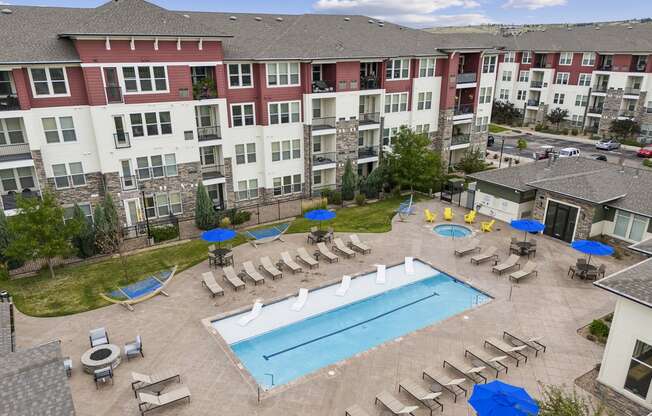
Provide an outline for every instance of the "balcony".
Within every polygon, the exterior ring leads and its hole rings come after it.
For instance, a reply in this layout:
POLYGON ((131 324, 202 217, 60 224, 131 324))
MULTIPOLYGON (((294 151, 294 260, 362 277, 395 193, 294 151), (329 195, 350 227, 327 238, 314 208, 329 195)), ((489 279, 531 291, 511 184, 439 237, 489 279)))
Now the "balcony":
POLYGON ((530 88, 542 88, 543 86, 543 81, 538 81, 533 80, 530 84, 530 88))
POLYGON ((451 146, 462 145, 471 143, 470 142, 470 134, 457 134, 452 136, 451 141, 451 146))
POLYGON ((358 159, 363 159, 367 158, 376 157, 379 155, 379 146, 365 146, 363 147, 359 147, 358 150, 358 159))
POLYGON ((313 162, 313 166, 325 165, 326 164, 336 163, 337 159, 337 153, 335 152, 328 152, 330 153, 325 153, 313 154, 312 160, 313 162))
POLYGON ((540 101, 538 100, 528 100, 527 102, 527 106, 530 107, 538 107, 540 103, 540 101))
POLYGON ((602 114, 603 110, 603 106, 596 106, 589 108, 587 111, 587 113, 598 114, 602 114))
POLYGON ((475 73, 461 73, 457 74, 457 83, 458 85, 462 84, 466 84, 475 83, 477 78, 477 74, 475 73))
POLYGON ((611 71, 613 67, 611 62, 607 63, 602 63, 602 64, 598 66, 598 70, 603 71, 611 71))
POLYGON ((600 84, 602 85, 598 85, 594 86, 592 91, 595 92, 602 93, 606 93, 608 90, 608 85, 606 84, 600 84))
POLYGON ((379 79, 377 76, 361 76, 360 83, 360 89, 363 90, 369 90, 378 89, 380 88, 380 84, 379 79))
POLYGON ((114 141, 116 149, 127 148, 131 147, 130 146, 130 136, 129 132, 118 132, 113 134, 114 141))
POLYGON ((462 104, 464 105, 460 105, 454 109, 454 116, 473 114, 474 110, 472 104, 462 104))
POLYGON ((333 191, 337 189, 337 184, 320 184, 318 185, 313 185, 312 188, 312 196, 322 196, 324 192, 333 191))
POLYGON ((217 90, 215 86, 215 82, 210 78, 206 78, 196 82, 192 84, 193 96, 194 100, 212 99, 218 97, 217 90))
POLYGON ((7 95, 9 96, 0 97, 0 111, 9 111, 20 110, 20 106, 18 98, 16 95, 7 95))
POLYGON ((0 161, 7 161, 22 160, 31 159, 31 152, 28 143, 19 143, 15 144, 1 145, 0 148, 0 161))
POLYGON ((380 122, 380 114, 379 112, 375 112, 373 113, 360 113, 359 116, 359 124, 362 125, 379 124, 380 122))
POLYGON ((625 88, 624 93, 626 95, 630 95, 639 96, 641 92, 641 91, 640 87, 636 88, 632 87, 627 87, 629 88, 625 88))
POLYGON ((334 92, 335 90, 334 86, 328 81, 322 80, 318 80, 320 81, 313 81, 312 84, 312 92, 315 93, 325 93, 334 92))
POLYGON ((203 127, 197 127, 198 139, 199 143, 200 142, 212 140, 217 140, 221 139, 221 130, 220 126, 207 126, 203 127))
POLYGON ((117 86, 108 86, 104 89, 106 89, 107 103, 111 104, 114 103, 122 103, 124 102, 121 87, 117 86))
POLYGON ((336 127, 336 118, 334 117, 314 117, 312 121, 312 128, 313 130, 317 130, 332 129, 336 127))
POLYGON ((636 113, 634 110, 621 110, 618 115, 619 118, 630 118, 630 119, 635 117, 636 113))
POLYGON ((40 192, 27 189, 19 193, 14 191, 10 191, 6 194, 1 196, 2 204, 3 208, 5 211, 17 209, 17 202, 18 196, 25 198, 40 198, 40 192))
POLYGON ((221 178, 224 177, 224 165, 211 164, 213 165, 201 165, 202 180, 221 178))

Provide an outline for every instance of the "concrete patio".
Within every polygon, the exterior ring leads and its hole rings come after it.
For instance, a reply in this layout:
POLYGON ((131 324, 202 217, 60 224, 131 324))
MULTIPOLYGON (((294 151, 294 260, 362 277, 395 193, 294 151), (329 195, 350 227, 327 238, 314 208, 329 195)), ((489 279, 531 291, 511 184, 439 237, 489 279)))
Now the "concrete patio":
MULTIPOLYGON (((470 264, 469 257, 454 257, 453 250, 468 241, 446 239, 435 235, 423 221, 422 210, 427 206, 441 218, 444 206, 435 200, 417 204, 416 213, 405 222, 394 221, 393 231, 385 234, 360 234, 361 238, 373 247, 371 254, 333 264, 322 262, 319 268, 294 275, 286 271, 282 279, 255 286, 248 281, 246 289, 236 292, 220 281, 226 292, 224 297, 211 298, 200 282, 201 274, 209 269, 207 261, 183 272, 167 288, 170 297, 159 296, 135 307, 134 313, 115 305, 72 316, 53 318, 33 318, 18 314, 16 325, 20 344, 32 346, 53 339, 61 339, 64 354, 71 356, 75 367, 70 382, 77 415, 137 415, 139 407, 131 389, 131 370, 148 374, 170 369, 178 372, 192 394, 190 405, 180 404, 155 413, 163 415, 204 415, 225 414, 260 415, 342 415, 347 407, 357 403, 372 415, 384 414, 380 407, 374 408, 374 396, 383 390, 388 390, 407 404, 418 404, 404 393, 398 394, 396 385, 403 379, 420 380, 423 368, 441 367, 442 360, 455 357, 461 361, 466 346, 481 346, 484 338, 501 336, 503 330, 525 335, 541 335, 549 350, 537 358, 531 353, 527 364, 517 367, 509 360, 509 373, 500 379, 524 387, 536 397, 540 392, 539 382, 572 385, 574 379, 590 370, 601 358, 603 348, 575 334, 578 328, 613 309, 614 300, 587 281, 567 278, 568 267, 581 255, 562 242, 538 235, 539 275, 511 285, 506 274, 499 276, 491 272, 491 262, 476 266, 470 264), (420 257, 447 273, 472 284, 495 298, 492 302, 361 354, 270 392, 258 404, 256 388, 222 349, 221 344, 202 324, 202 319, 249 305, 257 298, 267 300, 295 292, 300 287, 313 287, 342 276, 372 269, 375 263, 398 263, 406 256, 420 257), (81 372, 79 358, 89 348, 88 331, 99 326, 107 328, 111 342, 120 346, 142 335, 145 357, 123 362, 115 371, 115 384, 96 389, 92 377, 81 372)), ((285 242, 276 242, 255 248, 247 244, 234 249, 237 270, 243 261, 270 255, 276 260, 280 252, 307 245, 305 235, 284 235, 285 242)), ((503 223, 495 223, 494 232, 479 235, 482 247, 496 245, 501 259, 507 258, 510 235, 522 236, 503 223)), ((473 415, 473 410, 461 399, 454 405, 451 396, 443 394, 444 415, 473 415)), ((593 260, 606 263, 609 274, 635 263, 632 257, 618 261, 611 257, 593 260)), ((464 209, 454 208, 456 222, 463 222, 464 209)), ((479 222, 486 219, 479 216, 473 229, 479 230, 479 222)), ((422 409, 416 415, 430 414, 422 409)))

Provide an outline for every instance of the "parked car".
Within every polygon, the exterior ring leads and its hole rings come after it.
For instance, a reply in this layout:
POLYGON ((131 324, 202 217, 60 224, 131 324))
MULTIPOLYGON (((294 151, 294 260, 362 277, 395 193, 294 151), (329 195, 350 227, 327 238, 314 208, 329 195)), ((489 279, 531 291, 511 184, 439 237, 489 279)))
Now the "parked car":
POLYGON ((643 147, 638 150, 637 155, 639 157, 643 157, 648 158, 652 157, 652 145, 648 145, 644 147, 643 147))
POLYGON ((487 147, 492 147, 494 144, 495 143, 495 139, 493 135, 488 135, 487 142, 487 147))
POLYGON ((610 150, 619 149, 620 147, 620 142, 615 139, 612 138, 608 139, 602 139, 596 143, 595 148, 601 150, 610 150))
POLYGON ((564 148, 559 151, 559 157, 579 157, 580 155, 580 150, 576 148, 570 147, 566 148, 564 148))
POLYGON ((602 161, 606 161, 608 160, 606 156, 604 154, 600 154, 594 153, 596 154, 592 154, 588 157, 591 159, 602 161))
POLYGON ((554 152, 554 147, 549 145, 542 145, 535 153, 534 151, 534 156, 535 160, 537 160, 548 159, 554 152))

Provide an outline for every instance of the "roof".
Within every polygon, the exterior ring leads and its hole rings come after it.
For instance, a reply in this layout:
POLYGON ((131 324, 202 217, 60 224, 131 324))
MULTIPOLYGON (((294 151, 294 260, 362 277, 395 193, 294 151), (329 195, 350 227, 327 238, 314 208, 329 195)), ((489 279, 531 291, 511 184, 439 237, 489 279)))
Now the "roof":
POLYGON ((12 307, 10 302, 0 301, 0 356, 4 354, 12 352, 14 343, 13 338, 11 316, 11 309, 12 307))
POLYGON ((630 245, 629 248, 633 249, 640 252, 650 255, 652 255, 652 238, 649 238, 649 239, 641 241, 637 243, 630 245))
POLYGON ((72 397, 62 359, 59 341, 0 356, 1 365, 0 370, 0 413, 15 416, 48 415, 67 416, 75 414, 72 397))
POLYGON ((652 258, 650 258, 595 282, 594 285, 628 299, 648 307, 652 308, 652 270, 652 258))
POLYGON ((567 194, 572 197, 598 204, 603 204, 625 196, 628 188, 627 182, 631 179, 610 167, 600 170, 580 173, 533 181, 529 183, 530 186, 560 194, 567 194))

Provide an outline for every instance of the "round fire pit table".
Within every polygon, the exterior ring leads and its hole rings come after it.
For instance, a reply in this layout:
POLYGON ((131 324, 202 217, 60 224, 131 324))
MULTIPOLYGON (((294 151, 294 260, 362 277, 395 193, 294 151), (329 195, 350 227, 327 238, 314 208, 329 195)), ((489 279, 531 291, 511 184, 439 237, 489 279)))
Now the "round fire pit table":
POLYGON ((111 344, 102 344, 94 347, 86 351, 81 357, 81 361, 84 371, 89 374, 93 374, 95 370, 106 367, 116 368, 120 364, 121 360, 120 348, 118 346, 111 344))

